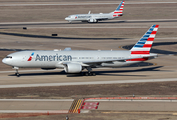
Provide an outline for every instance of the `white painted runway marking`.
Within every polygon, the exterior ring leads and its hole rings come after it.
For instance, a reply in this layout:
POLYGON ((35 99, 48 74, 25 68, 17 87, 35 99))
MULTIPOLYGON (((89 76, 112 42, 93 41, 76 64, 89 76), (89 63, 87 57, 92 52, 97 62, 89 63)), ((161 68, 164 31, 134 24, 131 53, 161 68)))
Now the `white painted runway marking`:
POLYGON ((27 87, 36 87, 51 86, 62 86, 77 85, 90 85, 105 84, 114 84, 129 83, 138 83, 153 82, 158 82, 173 81, 177 81, 177 78, 167 78, 165 79, 150 79, 134 80, 123 80, 107 81, 97 81, 93 82, 95 81, 89 82, 75 82, 59 83, 49 83, 33 84, 21 84, 5 85, 0 85, 0 88, 12 88, 27 87))
POLYGON ((21 101, 19 102, 23 101, 28 102, 26 101, 30 102, 28 101, 33 102, 49 102, 62 101, 72 101, 75 99, 0 99, 0 102, 2 102, 6 101, 11 102, 15 101, 16 102, 21 101))
POLYGON ((50 113, 48 114, 53 113, 68 113, 68 110, 0 110, 0 113, 50 113))

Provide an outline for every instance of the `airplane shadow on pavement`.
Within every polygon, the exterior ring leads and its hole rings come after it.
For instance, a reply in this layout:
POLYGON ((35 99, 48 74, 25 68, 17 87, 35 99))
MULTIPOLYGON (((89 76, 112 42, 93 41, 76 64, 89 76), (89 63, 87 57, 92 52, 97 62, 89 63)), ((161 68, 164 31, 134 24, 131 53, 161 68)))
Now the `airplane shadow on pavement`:
MULTIPOLYGON (((131 70, 106 70, 105 68, 105 71, 94 71, 94 70, 92 71, 96 73, 96 75, 100 75, 113 76, 135 76, 146 77, 146 75, 130 75, 126 74, 126 75, 124 74, 120 75, 122 74, 117 74, 118 73, 130 73, 135 72, 150 71, 162 71, 157 68, 160 68, 164 66, 156 66, 154 67, 142 68, 138 69, 140 68, 134 69, 134 68, 131 70), (112 73, 117 73, 115 74, 112 73)), ((20 73, 21 78, 23 76, 39 76, 54 75, 65 75, 67 76, 68 74, 63 71, 59 72, 51 72, 35 73, 20 73)), ((69 76, 67 77, 81 77, 85 75, 80 74, 69 74, 69 76)), ((16 76, 15 74, 11 74, 8 76, 16 76)))
POLYGON ((125 75, 115 74, 111 74, 114 73, 132 73, 137 72, 152 71, 162 71, 157 68, 160 68, 164 66, 154 66, 156 67, 151 67, 138 69, 128 70, 120 70, 116 71, 118 70, 106 71, 97 71, 95 72, 97 76, 98 75, 102 75, 117 76, 135 76, 146 77, 146 75, 127 75, 123 74, 125 75))
POLYGON ((17 36, 22 37, 37 38, 45 38, 54 39, 61 40, 59 39, 63 40, 61 39, 70 40, 72 39, 75 40, 73 39, 78 40, 106 40, 110 39, 115 40, 119 40, 128 39, 126 38, 87 38, 73 37, 57 37, 49 36, 41 35, 27 34, 18 33, 14 33, 0 32, 0 34, 5 35, 17 36))

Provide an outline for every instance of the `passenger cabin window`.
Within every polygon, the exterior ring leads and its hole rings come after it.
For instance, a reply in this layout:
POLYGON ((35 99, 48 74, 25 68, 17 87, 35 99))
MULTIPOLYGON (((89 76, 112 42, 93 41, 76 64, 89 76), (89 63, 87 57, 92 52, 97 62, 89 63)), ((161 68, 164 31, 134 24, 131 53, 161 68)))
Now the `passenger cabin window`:
POLYGON ((77 57, 73 57, 72 59, 79 59, 77 57))

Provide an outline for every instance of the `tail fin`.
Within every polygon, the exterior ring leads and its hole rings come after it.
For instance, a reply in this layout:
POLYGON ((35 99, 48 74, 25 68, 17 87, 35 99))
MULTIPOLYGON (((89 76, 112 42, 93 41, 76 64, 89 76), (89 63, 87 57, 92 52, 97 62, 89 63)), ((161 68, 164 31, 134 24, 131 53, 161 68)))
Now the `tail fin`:
POLYGON ((113 17, 118 17, 123 15, 123 13, 124 1, 122 1, 115 11, 113 13, 113 17))
POLYGON ((156 33, 158 29, 159 25, 152 25, 150 28, 143 36, 133 47, 130 51, 131 51, 131 55, 145 55, 150 54, 150 50, 155 37, 156 33))

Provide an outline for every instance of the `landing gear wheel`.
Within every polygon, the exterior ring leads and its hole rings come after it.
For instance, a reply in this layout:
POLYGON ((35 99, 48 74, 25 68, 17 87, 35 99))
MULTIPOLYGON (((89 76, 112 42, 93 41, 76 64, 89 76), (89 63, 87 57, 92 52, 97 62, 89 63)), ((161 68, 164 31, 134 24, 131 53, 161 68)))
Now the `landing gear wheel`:
POLYGON ((93 72, 88 73, 90 72, 85 72, 87 73, 83 73, 82 75, 87 76, 95 76, 97 75, 93 72))
POLYGON ((91 72, 90 71, 89 76, 93 76, 93 73, 91 72))
POLYGON ((86 71, 85 76, 89 76, 89 73, 87 72, 86 71))
POLYGON ((18 69, 16 69, 16 71, 15 75, 18 77, 20 77, 20 75, 18 71, 18 69))
POLYGON ((96 76, 96 75, 93 71, 92 76, 96 76))
POLYGON ((90 72, 89 75, 90 76, 94 76, 97 75, 93 72, 90 72))
POLYGON ((18 73, 15 74, 17 75, 15 76, 20 77, 20 74, 18 73))

